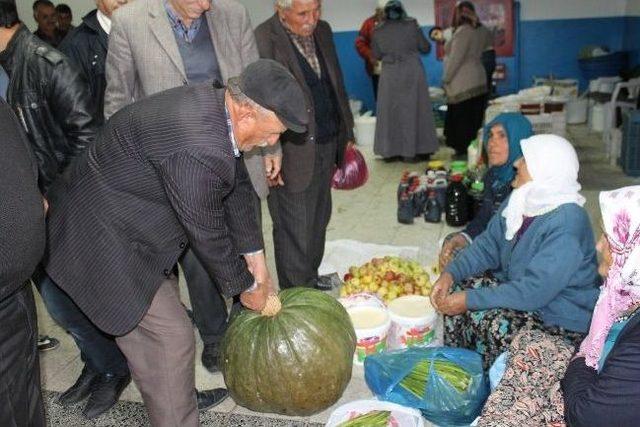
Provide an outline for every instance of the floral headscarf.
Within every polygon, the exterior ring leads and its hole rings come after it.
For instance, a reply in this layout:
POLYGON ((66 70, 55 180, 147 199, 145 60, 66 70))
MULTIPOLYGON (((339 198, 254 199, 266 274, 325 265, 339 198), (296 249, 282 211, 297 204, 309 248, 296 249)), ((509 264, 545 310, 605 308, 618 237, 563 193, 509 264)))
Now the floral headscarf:
POLYGON ((612 191, 600 193, 600 203, 604 226, 604 230, 610 246, 613 260, 595 308, 588 336, 581 345, 580 351, 585 357, 587 365, 596 369, 607 337, 612 326, 617 319, 632 307, 640 303, 640 186, 633 186, 612 191))

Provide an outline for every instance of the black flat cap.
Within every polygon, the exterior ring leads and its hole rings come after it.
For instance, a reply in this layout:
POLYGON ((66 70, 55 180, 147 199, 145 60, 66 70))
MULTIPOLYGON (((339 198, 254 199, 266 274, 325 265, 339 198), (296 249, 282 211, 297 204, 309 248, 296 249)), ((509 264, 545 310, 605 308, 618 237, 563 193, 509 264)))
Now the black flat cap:
POLYGON ((239 81, 240 88, 245 95, 258 104, 268 110, 273 111, 283 124, 289 129, 298 133, 305 133, 309 120, 309 109, 307 105, 305 96, 300 85, 288 70, 278 62, 268 59, 260 59, 247 66, 240 76, 239 81))

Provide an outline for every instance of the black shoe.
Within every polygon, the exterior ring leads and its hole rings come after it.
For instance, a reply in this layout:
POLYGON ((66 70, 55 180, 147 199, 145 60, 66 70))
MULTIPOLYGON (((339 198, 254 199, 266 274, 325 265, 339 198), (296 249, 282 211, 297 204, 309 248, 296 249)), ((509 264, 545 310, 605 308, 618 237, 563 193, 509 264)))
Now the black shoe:
POLYGON ((84 416, 89 419, 94 419, 112 408, 117 402, 121 394, 131 381, 131 375, 121 376, 117 376, 110 374, 101 374, 96 380, 93 385, 89 399, 83 411, 84 416))
POLYGON ((85 399, 91 392, 92 386, 99 375, 97 372, 91 370, 85 365, 80 375, 74 384, 68 389, 60 395, 57 401, 60 404, 65 406, 77 403, 85 399))
POLYGON ((202 353, 201 360, 203 365, 209 372, 214 373, 219 371, 218 361, 219 349, 217 343, 205 344, 202 353))
MULTIPOLYGON (((318 277, 316 284, 316 289, 323 291, 331 291, 334 287, 334 282, 333 275, 323 275, 318 277)), ((338 281, 339 283, 339 279, 338 277, 338 281)))
POLYGON ((196 390, 198 411, 203 412, 208 410, 216 406, 222 402, 228 397, 228 393, 227 389, 223 388, 214 388, 216 389, 206 390, 200 391, 196 390))
POLYGON ((38 338, 37 346, 39 351, 43 352, 55 349, 59 346, 59 340, 55 338, 47 336, 48 335, 40 335, 38 338))

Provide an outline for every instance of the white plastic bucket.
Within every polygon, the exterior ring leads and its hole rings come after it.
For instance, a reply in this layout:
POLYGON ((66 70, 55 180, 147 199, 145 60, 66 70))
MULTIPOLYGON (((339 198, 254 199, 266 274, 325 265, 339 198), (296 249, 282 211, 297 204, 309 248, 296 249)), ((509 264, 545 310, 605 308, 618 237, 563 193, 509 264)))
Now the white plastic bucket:
POLYGON ((584 98, 575 99, 567 103, 567 124, 578 124, 587 122, 588 103, 588 99, 584 98))
POLYGON ((389 332, 388 343, 389 349, 402 349, 410 347, 428 347, 436 344, 436 324, 438 316, 427 297, 415 295, 410 295, 395 299, 389 303, 388 307, 391 320, 391 327, 389 332))
POLYGON ((374 142, 375 135, 376 121, 376 117, 365 115, 355 118, 355 135, 357 144, 361 146, 373 146, 374 142))
POLYGON ((595 104, 591 110, 591 118, 590 123, 592 131, 601 132, 604 130, 605 124, 605 104, 595 104))
POLYGON ((366 357, 373 354, 380 353, 387 350, 387 338, 391 324, 391 320, 387 309, 379 307, 365 306, 357 306, 347 310, 351 318, 357 336, 356 348, 353 359, 355 364, 363 364, 366 357))

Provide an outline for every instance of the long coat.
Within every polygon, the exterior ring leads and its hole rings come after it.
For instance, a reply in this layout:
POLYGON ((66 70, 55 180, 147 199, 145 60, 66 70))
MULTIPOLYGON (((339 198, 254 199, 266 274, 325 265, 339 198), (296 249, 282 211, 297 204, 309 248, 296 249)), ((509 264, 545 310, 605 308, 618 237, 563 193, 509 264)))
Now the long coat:
POLYGON ((187 245, 191 247, 211 276, 215 277, 221 293, 228 297, 239 294, 251 286, 253 278, 240 254, 263 249, 262 235, 257 220, 250 181, 242 160, 234 157, 224 106, 224 91, 207 84, 175 88, 125 107, 113 116, 102 129, 96 141, 73 165, 70 174, 56 193, 60 199, 52 203, 48 225, 49 258, 45 267, 51 278, 69 295, 97 327, 112 335, 123 335, 135 327, 147 311, 161 283, 167 278, 187 245))
MULTIPOLYGON (((162 91, 187 84, 187 76, 174 34, 169 21, 163 0, 136 0, 114 11, 112 28, 109 38, 109 49, 106 62, 106 72, 107 88, 105 95, 104 113, 107 118, 126 105, 132 102, 162 91)), ((245 67, 259 58, 253 31, 247 9, 238 2, 230 0, 216 0, 209 11, 204 14, 207 22, 224 83, 231 77, 239 76, 245 67)), ((256 192, 261 198, 265 198, 268 193, 263 153, 279 153, 280 149, 278 145, 267 149, 256 148, 244 155, 244 160, 256 192)))
MULTIPOLYGON (((310 121, 308 133, 298 134, 291 132, 285 132, 281 138, 283 156, 282 165, 282 172, 285 184, 291 192, 302 192, 309 186, 314 169, 316 148, 315 133, 316 125, 315 120, 310 121)), ((349 105, 342 74, 334 44, 332 31, 330 25, 324 21, 319 21, 314 33, 319 55, 323 56, 327 66, 328 72, 337 102, 338 111, 341 126, 338 137, 337 158, 337 165, 342 163, 347 142, 353 139, 353 118, 349 105)), ((276 14, 257 27, 255 32, 259 52, 261 57, 275 60, 285 66, 293 75, 301 86, 306 96, 309 107, 309 117, 314 118, 313 99, 294 49, 295 48, 276 14)))
POLYGON ((373 54, 383 62, 379 85, 374 153, 386 158, 395 156, 412 157, 418 154, 426 154, 435 152, 438 146, 438 142, 425 72, 419 54, 429 52, 430 46, 415 20, 408 19, 400 21, 387 21, 375 29, 373 37, 373 54))

